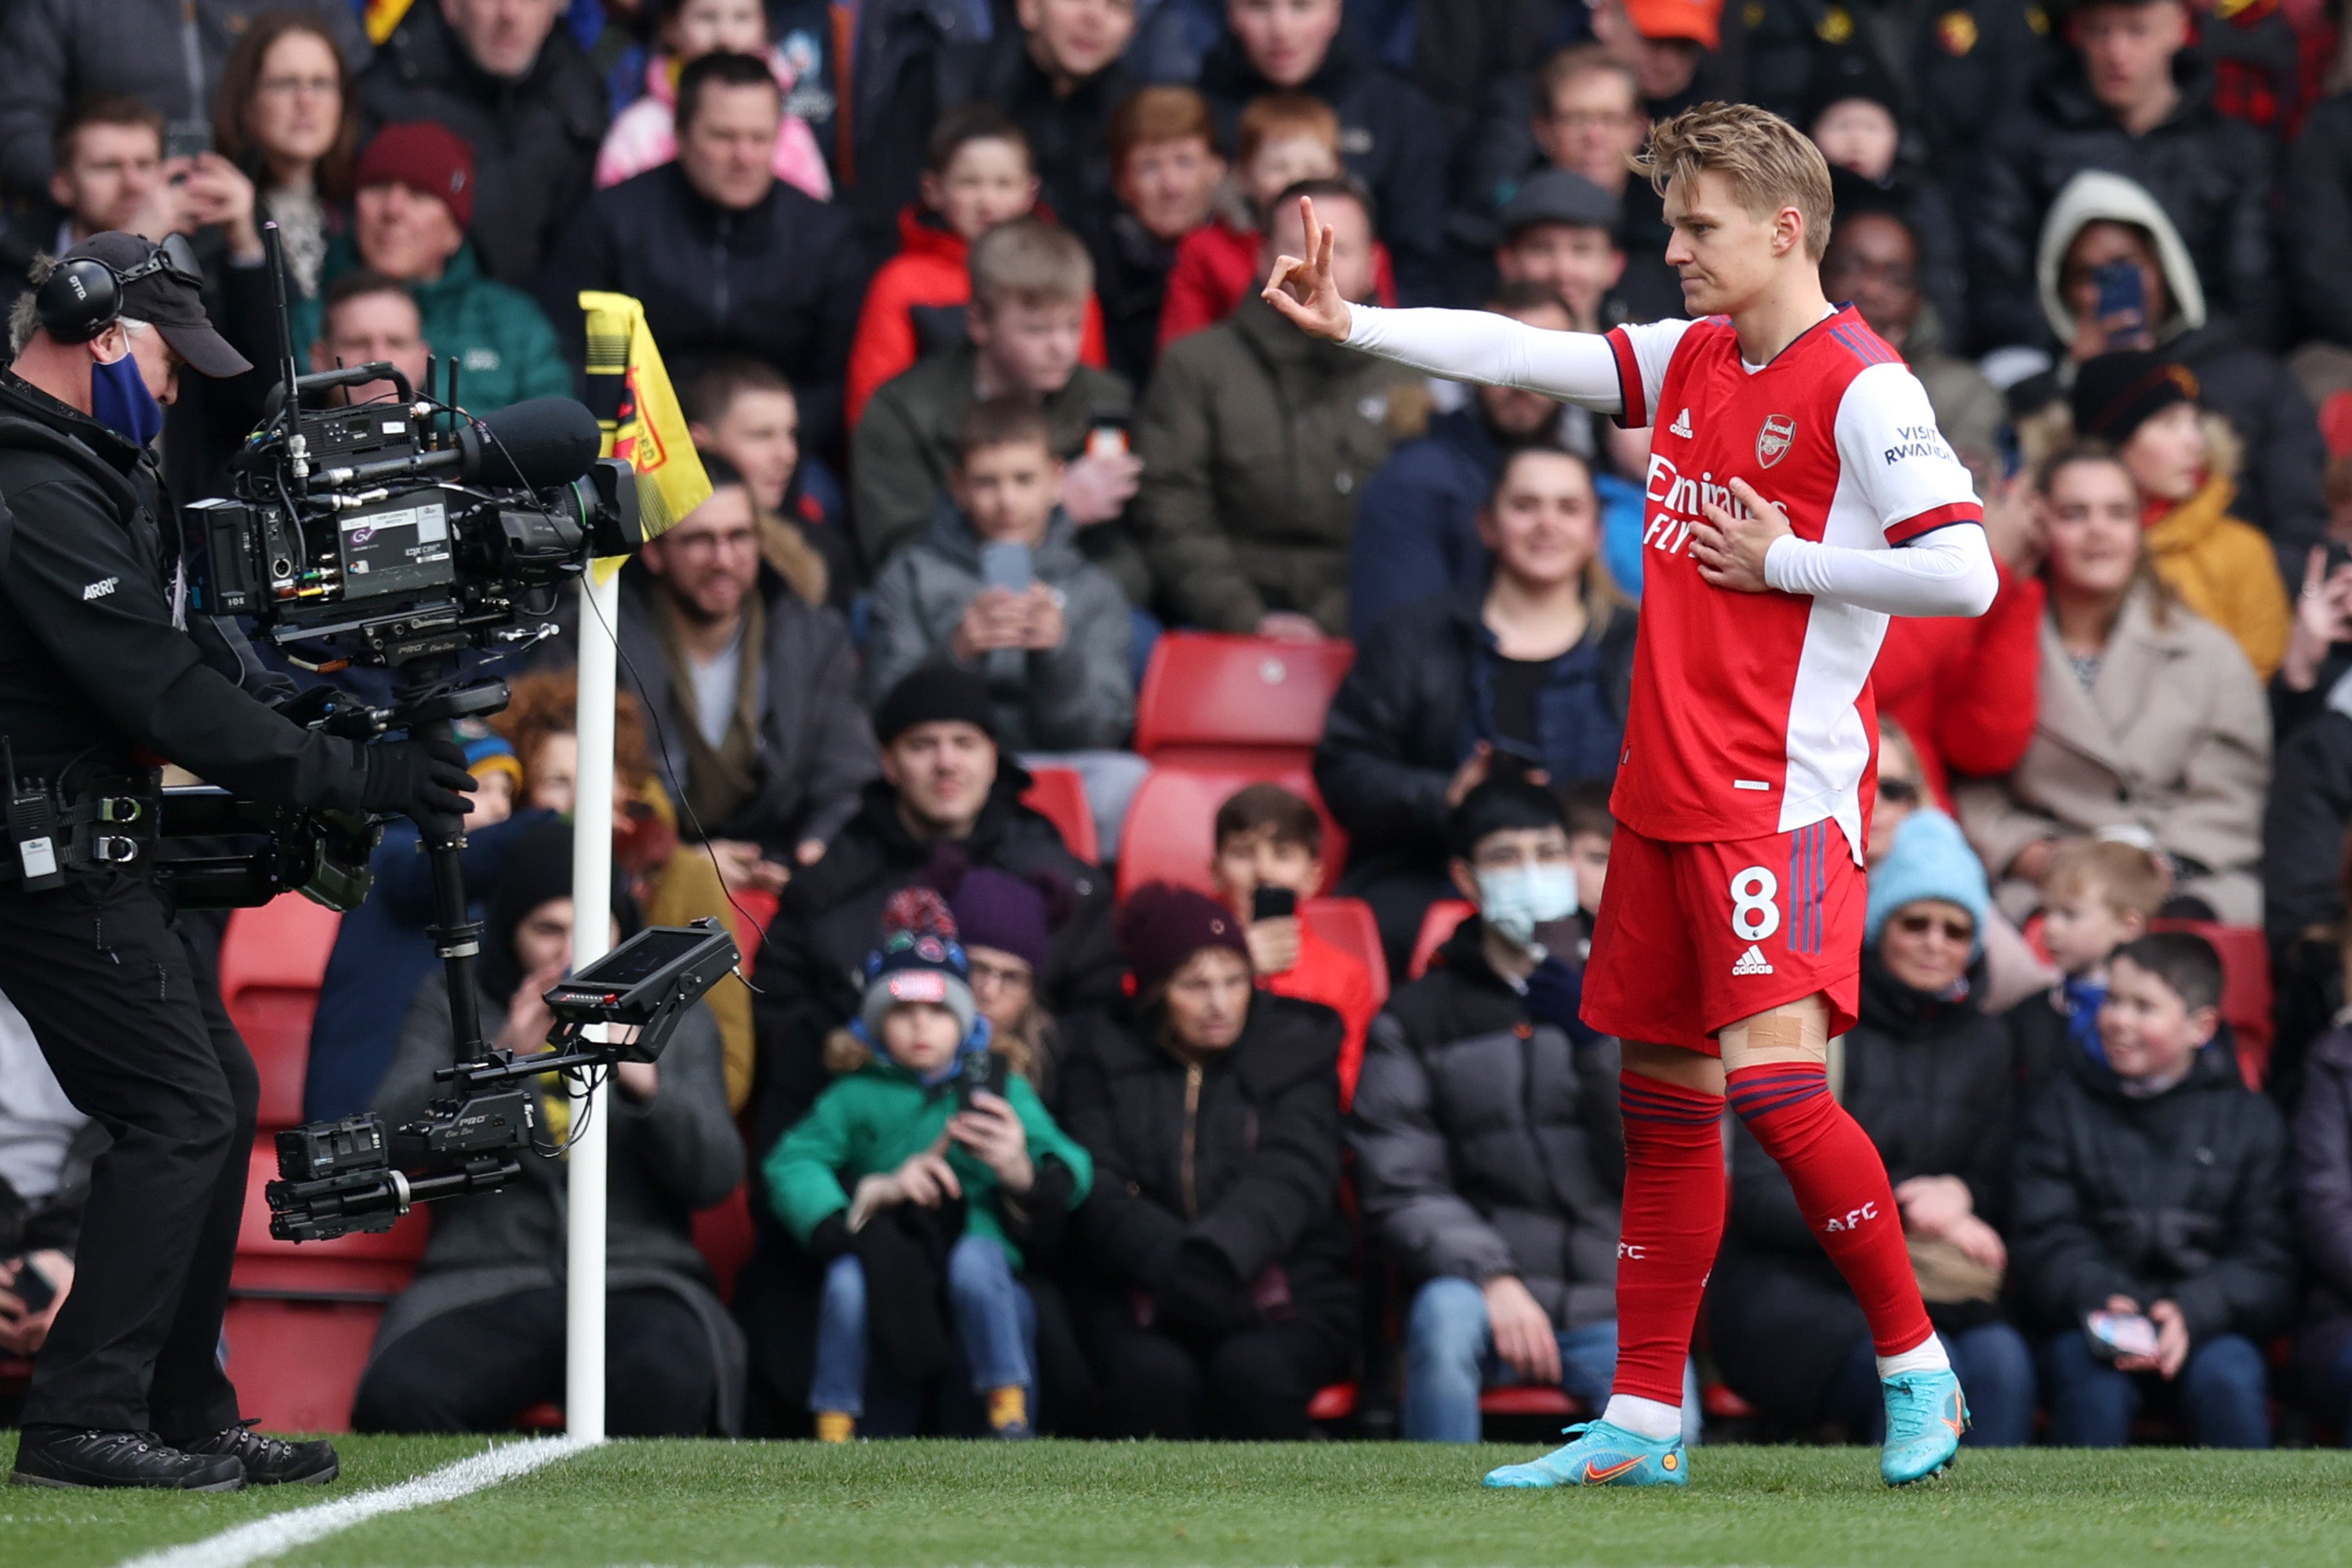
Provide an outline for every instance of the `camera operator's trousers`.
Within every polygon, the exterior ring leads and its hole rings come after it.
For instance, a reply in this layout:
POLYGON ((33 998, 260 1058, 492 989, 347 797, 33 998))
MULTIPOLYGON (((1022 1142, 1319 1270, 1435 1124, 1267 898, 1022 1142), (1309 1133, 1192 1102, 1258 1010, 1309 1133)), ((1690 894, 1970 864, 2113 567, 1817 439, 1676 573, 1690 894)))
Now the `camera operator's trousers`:
POLYGON ((74 1284, 37 1358, 21 1423, 155 1431, 167 1442, 188 1442, 235 1424, 241 1412, 216 1356, 241 1215, 258 1097, 257 1072, 212 984, 202 984, 159 896, 144 875, 118 869, 68 870, 65 886, 41 894, 0 887, 0 989, 26 1017, 67 1098, 111 1133, 112 1146, 96 1163, 77 1251, 74 1284))

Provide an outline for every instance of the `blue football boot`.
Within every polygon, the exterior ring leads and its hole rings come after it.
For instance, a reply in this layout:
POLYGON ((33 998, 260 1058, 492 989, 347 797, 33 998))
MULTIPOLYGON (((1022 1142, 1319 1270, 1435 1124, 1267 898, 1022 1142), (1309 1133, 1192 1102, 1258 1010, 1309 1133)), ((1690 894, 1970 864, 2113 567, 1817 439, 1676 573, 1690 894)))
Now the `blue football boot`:
POLYGON ((1649 1439, 1600 1419, 1567 1427, 1562 1434, 1574 1440, 1533 1461, 1502 1467, 1485 1476, 1483 1486, 1498 1489, 1544 1489, 1569 1486, 1687 1486, 1687 1454, 1680 1434, 1666 1439, 1649 1439))
POLYGON ((1954 1372, 1945 1370, 1901 1374, 1883 1381, 1887 1426, 1881 1467, 1883 1479, 1889 1486, 1906 1486, 1950 1468, 1969 1419, 1961 1388, 1954 1372))

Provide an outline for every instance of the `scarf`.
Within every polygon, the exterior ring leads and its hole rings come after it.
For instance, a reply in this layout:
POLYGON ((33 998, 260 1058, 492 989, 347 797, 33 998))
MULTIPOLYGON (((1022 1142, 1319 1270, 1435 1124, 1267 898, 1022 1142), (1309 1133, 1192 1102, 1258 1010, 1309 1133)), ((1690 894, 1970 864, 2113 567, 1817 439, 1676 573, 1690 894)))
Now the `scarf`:
POLYGON ((760 678, 764 649, 764 604, 756 593, 746 599, 739 644, 740 664, 736 686, 735 710, 719 747, 714 749, 704 738, 689 653, 686 651, 671 605, 662 594, 651 595, 653 623, 663 651, 687 758, 686 803, 705 834, 730 819, 756 792, 760 784, 756 768, 761 694, 760 678))

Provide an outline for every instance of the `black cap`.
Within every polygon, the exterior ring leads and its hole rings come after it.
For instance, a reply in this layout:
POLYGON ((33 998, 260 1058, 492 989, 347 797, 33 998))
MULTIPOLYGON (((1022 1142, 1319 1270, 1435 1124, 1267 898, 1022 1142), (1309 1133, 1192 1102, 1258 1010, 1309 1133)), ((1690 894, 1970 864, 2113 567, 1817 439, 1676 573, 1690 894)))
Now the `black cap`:
POLYGON ((1528 177, 1501 208, 1497 217, 1507 236, 1542 223, 1605 229, 1614 236, 1622 224, 1622 211, 1621 201, 1584 176, 1567 169, 1547 168, 1528 177))
POLYGON ((200 280, 193 275, 194 253, 184 237, 175 236, 163 247, 130 232, 108 231, 94 235, 74 247, 64 259, 89 258, 104 263, 120 275, 133 272, 164 253, 173 263, 123 284, 121 316, 152 324, 192 370, 209 378, 229 378, 247 373, 254 366, 213 329, 203 304, 200 280))
POLYGON ((2078 369, 2071 405, 2076 433, 2119 447, 2129 440, 2142 424, 2174 404, 2197 401, 2200 391, 2198 380, 2190 370, 2146 351, 2131 350, 2105 353, 2084 362, 2078 369))
POLYGON ((986 681, 978 674, 947 664, 931 664, 919 668, 901 679, 882 700, 874 716, 877 739, 886 745, 916 726, 930 722, 957 721, 972 724, 994 739, 995 724, 993 707, 986 681))

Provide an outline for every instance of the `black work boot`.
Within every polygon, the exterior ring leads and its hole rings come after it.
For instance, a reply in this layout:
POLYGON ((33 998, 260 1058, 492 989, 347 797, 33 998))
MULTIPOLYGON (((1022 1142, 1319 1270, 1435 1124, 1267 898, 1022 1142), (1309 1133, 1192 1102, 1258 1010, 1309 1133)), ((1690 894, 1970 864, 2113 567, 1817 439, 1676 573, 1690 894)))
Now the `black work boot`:
POLYGON ((241 1463, 247 1484, 257 1486, 293 1483, 325 1484, 339 1476, 339 1458, 333 1447, 324 1439, 297 1442, 262 1436, 250 1429, 257 1423, 251 1418, 187 1445, 185 1451, 192 1455, 232 1457, 241 1463))
POLYGON ((209 1491, 233 1491, 246 1485, 246 1471, 233 1455, 188 1453, 165 1445, 152 1433, 33 1425, 22 1429, 11 1484, 70 1489, 135 1487, 209 1491))

